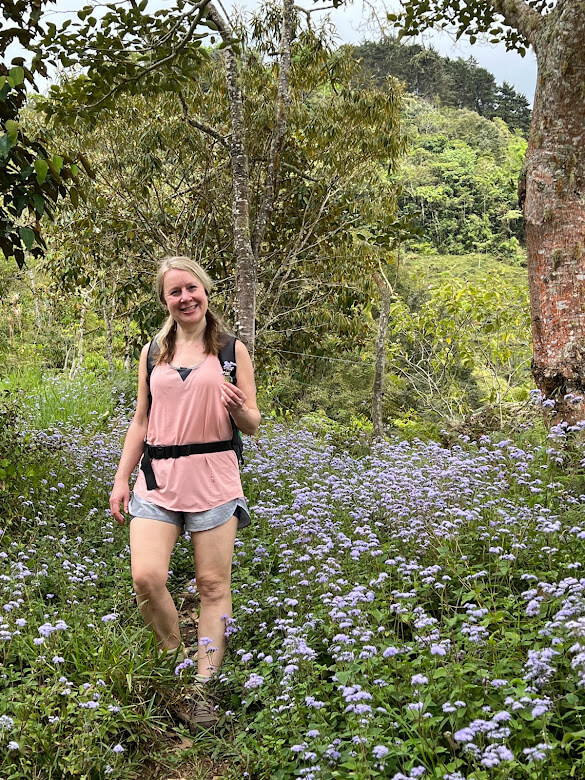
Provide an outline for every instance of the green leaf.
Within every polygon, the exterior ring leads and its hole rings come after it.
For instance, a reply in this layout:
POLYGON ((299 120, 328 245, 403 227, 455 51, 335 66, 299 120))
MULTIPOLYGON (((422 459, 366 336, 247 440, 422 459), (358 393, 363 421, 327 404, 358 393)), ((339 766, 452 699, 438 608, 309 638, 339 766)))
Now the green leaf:
POLYGON ((42 216, 45 206, 45 202, 43 197, 37 194, 33 195, 33 199, 35 206, 35 210, 39 216, 42 216))
POLYGON ((35 160, 34 166, 38 183, 40 185, 42 185, 46 178, 49 168, 47 161, 41 158, 37 158, 39 159, 35 160))
POLYGON ((585 730, 581 730, 574 732, 566 733, 563 737, 561 744, 564 746, 577 739, 585 739, 585 730))
POLYGON ((5 135, 0 136, 0 157, 8 158, 10 150, 13 145, 13 141, 11 139, 8 135, 4 134, 5 135))
POLYGON ((9 72, 9 77, 12 82, 14 86, 24 83, 24 70, 21 66, 16 66, 11 68, 9 72))
POLYGON ((29 227, 20 227, 19 232, 22 240, 27 249, 30 250, 34 243, 35 239, 35 235, 33 230, 29 227))
POLYGON ((16 142, 18 135, 19 125, 18 121, 8 119, 5 124, 7 134, 10 139, 14 142, 16 142))
POLYGON ((57 170, 57 173, 60 173, 62 168, 63 164, 64 161, 62 157, 58 155, 54 155, 52 159, 52 161, 54 165, 57 170))

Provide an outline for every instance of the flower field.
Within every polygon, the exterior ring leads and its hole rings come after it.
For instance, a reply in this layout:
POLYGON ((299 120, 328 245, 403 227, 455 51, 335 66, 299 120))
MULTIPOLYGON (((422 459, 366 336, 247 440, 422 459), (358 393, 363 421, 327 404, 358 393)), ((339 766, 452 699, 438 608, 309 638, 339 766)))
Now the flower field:
MULTIPOLYGON (((339 440, 303 427, 268 426, 247 451, 244 479, 255 522, 238 537, 234 560, 234 622, 230 624, 230 649, 215 690, 224 714, 219 734, 190 738, 182 751, 171 740, 182 728, 171 724, 158 693, 188 685, 190 672, 158 656, 148 633, 140 624, 132 597, 126 527, 115 527, 106 510, 109 490, 129 412, 122 401, 91 434, 75 420, 60 423, 59 430, 31 431, 14 439, 19 465, 1 477, 21 486, 17 500, 1 506, 6 515, 0 557, 0 778, 170 777, 173 768, 198 755, 227 761, 226 778, 415 778, 451 780, 585 777, 585 595, 584 559, 585 532, 583 464, 568 432, 556 428, 549 435, 527 430, 522 440, 460 442, 448 449, 432 442, 392 440, 374 445, 339 440)), ((172 560, 171 590, 189 589, 193 573, 188 542, 182 539, 172 560)))

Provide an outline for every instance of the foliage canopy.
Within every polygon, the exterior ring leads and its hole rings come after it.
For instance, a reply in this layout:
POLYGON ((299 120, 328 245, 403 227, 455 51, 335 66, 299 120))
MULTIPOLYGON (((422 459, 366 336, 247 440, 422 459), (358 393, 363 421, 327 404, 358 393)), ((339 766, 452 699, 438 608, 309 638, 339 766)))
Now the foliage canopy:
MULTIPOLYGON (((53 154, 48 151, 46 140, 41 133, 30 138, 20 125, 20 114, 27 101, 27 82, 33 85, 35 72, 46 76, 46 64, 36 56, 28 68, 22 56, 16 56, 9 65, 6 61, 0 62, 0 193, 2 200, 0 207, 0 248, 6 257, 14 257, 20 266, 24 264, 26 250, 38 256, 45 246, 41 233, 40 222, 44 215, 52 217, 57 202, 70 189, 72 198, 77 201, 77 166, 65 155, 53 154)), ((26 49, 32 49, 35 39, 43 33, 40 21, 44 0, 22 0, 18 2, 7 0, 2 6, 2 14, 9 25, 0 32, 0 55, 5 61, 10 46, 15 40, 26 49)))

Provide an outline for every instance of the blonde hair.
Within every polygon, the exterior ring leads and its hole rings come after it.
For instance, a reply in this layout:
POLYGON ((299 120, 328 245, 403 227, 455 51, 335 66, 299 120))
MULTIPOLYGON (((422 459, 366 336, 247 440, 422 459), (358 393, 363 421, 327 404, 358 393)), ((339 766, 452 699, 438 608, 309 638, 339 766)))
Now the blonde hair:
MULTIPOLYGON (((161 303, 165 305, 164 290, 164 276, 171 269, 186 271, 198 279, 204 288, 208 298, 213 286, 213 281, 207 273, 198 263, 188 256, 166 256, 160 261, 155 284, 157 295, 161 303)), ((218 354, 225 342, 228 330, 221 316, 208 307, 206 314, 206 327, 204 333, 204 346, 206 354, 218 354)), ((176 343, 176 322, 170 314, 155 338, 159 348, 157 363, 169 362, 173 359, 176 343)))

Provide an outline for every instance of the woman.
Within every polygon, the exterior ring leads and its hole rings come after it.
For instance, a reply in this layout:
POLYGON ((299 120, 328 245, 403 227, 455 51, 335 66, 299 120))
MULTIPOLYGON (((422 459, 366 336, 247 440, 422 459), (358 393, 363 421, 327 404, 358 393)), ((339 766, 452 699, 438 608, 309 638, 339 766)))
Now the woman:
MULTIPOLYGON (((241 432, 254 435, 261 419, 256 403, 253 367, 247 350, 240 341, 235 341, 236 385, 226 381, 217 353, 228 337, 220 319, 207 307, 212 281, 198 264, 188 257, 166 257, 160 263, 156 284, 158 296, 169 316, 155 340, 158 356, 149 379, 147 365, 149 344, 142 349, 139 366, 137 407, 127 434, 110 499, 110 511, 119 524, 125 523, 120 507, 131 514, 130 537, 132 574, 138 607, 146 624, 153 629, 161 649, 180 654, 181 641, 176 607, 166 586, 171 552, 181 532, 190 532, 193 544, 197 587, 201 601, 198 629, 198 681, 205 682, 219 667, 224 656, 226 620, 231 617, 231 567, 236 531, 251 522, 242 490, 236 454, 232 447, 171 457, 155 447, 209 443, 227 442, 233 438, 230 414, 241 432), (145 442, 151 445, 141 467, 131 498, 128 480, 145 451, 145 442), (146 479, 145 473, 152 469, 155 478, 146 479)), ((197 722, 204 727, 214 725, 213 709, 208 706, 197 722)))

